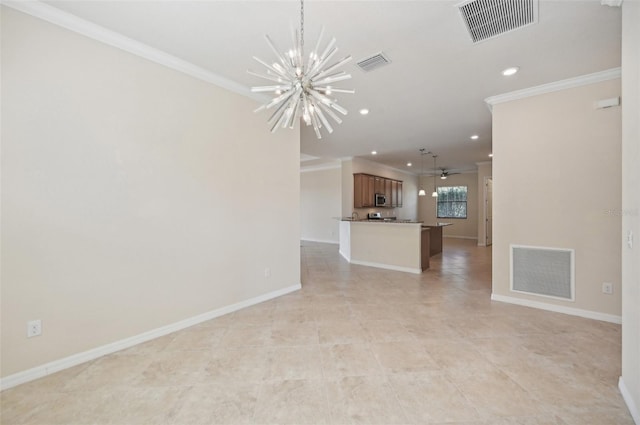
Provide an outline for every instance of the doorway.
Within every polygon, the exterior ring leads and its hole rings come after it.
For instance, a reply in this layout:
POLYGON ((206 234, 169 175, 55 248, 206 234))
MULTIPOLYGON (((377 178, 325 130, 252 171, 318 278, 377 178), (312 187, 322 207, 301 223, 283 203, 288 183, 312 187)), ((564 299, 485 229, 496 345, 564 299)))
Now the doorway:
POLYGON ((489 247, 492 243, 492 177, 485 177, 485 190, 484 196, 485 200, 484 204, 485 228, 485 245, 489 247))

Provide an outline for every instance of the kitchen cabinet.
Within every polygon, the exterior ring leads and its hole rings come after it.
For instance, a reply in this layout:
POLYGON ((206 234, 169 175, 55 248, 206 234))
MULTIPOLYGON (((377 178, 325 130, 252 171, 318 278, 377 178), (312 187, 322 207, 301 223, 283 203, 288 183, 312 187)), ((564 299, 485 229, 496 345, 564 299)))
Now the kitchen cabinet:
POLYGON ((399 181, 392 181, 391 184, 391 196, 390 200, 391 206, 395 208, 396 207, 398 206, 397 202, 398 182, 399 181))
POLYGON ((373 207, 375 204, 375 176, 364 174, 354 174, 354 208, 364 208, 373 207))
POLYGON ((374 177, 375 181, 375 193, 378 194, 384 194, 385 190, 385 182, 387 179, 380 177, 374 177))
POLYGON ((393 194, 392 187, 394 181, 390 179, 384 179, 384 192, 387 202, 388 206, 391 206, 393 198, 393 194))
POLYGON ((402 207, 402 181, 395 180, 363 173, 354 173, 354 208, 368 208, 375 207, 375 193, 385 194, 387 201, 386 207, 402 207))

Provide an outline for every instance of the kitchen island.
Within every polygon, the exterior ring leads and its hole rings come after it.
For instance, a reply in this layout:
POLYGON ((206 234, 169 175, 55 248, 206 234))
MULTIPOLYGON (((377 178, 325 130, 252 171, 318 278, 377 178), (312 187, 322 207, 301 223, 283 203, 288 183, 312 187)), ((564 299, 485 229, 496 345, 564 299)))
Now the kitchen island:
POLYGON ((422 224, 423 228, 428 228, 430 232, 430 241, 431 239, 430 248, 430 256, 436 255, 442 252, 443 246, 443 227, 449 226, 453 223, 440 223, 433 224, 422 224))
POLYGON ((422 222, 401 220, 395 221, 342 219, 340 223, 340 254, 350 263, 418 274, 429 267, 430 246, 429 241, 429 227, 423 227, 422 222))

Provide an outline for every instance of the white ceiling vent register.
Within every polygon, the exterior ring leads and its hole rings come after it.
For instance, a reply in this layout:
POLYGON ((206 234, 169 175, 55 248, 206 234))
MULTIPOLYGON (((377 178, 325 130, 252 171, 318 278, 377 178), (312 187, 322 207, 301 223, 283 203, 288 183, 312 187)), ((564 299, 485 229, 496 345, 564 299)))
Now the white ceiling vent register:
POLYGON ((357 66, 361 68, 363 71, 368 72, 378 68, 387 64, 391 62, 387 56, 383 52, 379 52, 379 53, 361 60, 357 62, 357 66))
POLYGON ((470 0, 458 4, 459 11, 474 43, 480 42, 495 37, 513 30, 527 26, 538 22, 538 0, 470 0))
POLYGON ((562 249, 511 245, 511 290, 514 291, 572 301, 575 299, 574 288, 574 249, 562 249))

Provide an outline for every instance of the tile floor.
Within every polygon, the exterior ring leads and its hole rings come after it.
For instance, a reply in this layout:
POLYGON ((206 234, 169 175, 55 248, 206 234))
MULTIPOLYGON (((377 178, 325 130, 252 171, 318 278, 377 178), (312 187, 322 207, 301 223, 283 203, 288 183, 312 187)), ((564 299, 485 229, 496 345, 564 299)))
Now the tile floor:
POLYGON ((1 393, 2 424, 313 424, 618 425, 633 424, 616 386, 620 371, 620 326, 490 301, 490 249, 476 247, 472 242, 446 239, 444 253, 432 259, 432 268, 421 276, 350 265, 338 256, 336 245, 304 243, 302 249, 302 290, 1 393))

